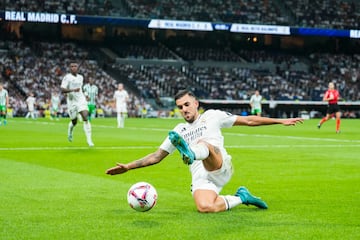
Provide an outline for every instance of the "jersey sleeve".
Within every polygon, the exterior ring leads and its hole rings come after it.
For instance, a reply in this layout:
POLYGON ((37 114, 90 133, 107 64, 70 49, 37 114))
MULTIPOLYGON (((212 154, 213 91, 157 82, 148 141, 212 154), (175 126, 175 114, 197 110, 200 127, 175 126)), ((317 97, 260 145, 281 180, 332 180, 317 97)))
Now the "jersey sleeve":
POLYGON ((61 84, 61 88, 66 89, 68 88, 68 75, 65 75, 62 80, 61 84))
POLYGON ((166 137, 166 138, 160 146, 159 148, 169 153, 170 154, 174 152, 176 148, 174 147, 176 146, 173 146, 169 138, 170 137, 166 137))
POLYGON ((327 90, 324 95, 324 98, 329 98, 330 96, 330 92, 331 91, 327 90))
POLYGON ((253 103, 254 100, 254 96, 252 95, 249 101, 251 103, 253 103))
POLYGON ((84 84, 86 85, 83 85, 82 89, 85 96, 88 96, 88 84, 84 84))
POLYGON ((205 113, 210 115, 208 117, 208 118, 217 120, 220 127, 221 128, 228 128, 232 127, 236 120, 236 115, 231 114, 231 113, 219 110, 209 110, 205 113))
MULTIPOLYGON (((169 153, 169 154, 173 153, 176 149, 176 148, 171 142, 169 138, 170 137, 166 137, 166 138, 160 146, 159 148, 169 153)), ((182 123, 180 123, 172 130, 179 133, 182 127, 184 127, 184 124, 182 123)))

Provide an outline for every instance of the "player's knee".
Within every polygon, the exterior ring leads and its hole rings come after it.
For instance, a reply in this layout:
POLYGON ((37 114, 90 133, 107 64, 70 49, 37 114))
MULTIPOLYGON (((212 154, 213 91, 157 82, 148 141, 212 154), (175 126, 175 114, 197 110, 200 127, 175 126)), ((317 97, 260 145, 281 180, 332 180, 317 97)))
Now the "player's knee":
POLYGON ((200 201, 202 202, 198 202, 196 205, 198 212, 203 213, 204 213, 214 212, 214 204, 204 201, 200 201))

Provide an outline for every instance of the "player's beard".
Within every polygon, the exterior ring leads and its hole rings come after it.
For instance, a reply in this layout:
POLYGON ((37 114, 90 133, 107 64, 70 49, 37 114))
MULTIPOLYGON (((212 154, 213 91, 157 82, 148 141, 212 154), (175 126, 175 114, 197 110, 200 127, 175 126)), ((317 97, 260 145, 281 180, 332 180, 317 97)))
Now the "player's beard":
POLYGON ((189 123, 193 123, 196 119, 196 114, 192 114, 188 112, 185 112, 183 115, 184 120, 189 123))

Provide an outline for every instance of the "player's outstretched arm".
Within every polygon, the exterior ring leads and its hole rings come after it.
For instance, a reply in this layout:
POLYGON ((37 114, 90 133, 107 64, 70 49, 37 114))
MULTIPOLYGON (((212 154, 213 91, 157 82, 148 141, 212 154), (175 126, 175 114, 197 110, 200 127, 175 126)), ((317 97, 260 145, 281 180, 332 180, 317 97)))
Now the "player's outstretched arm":
POLYGON ((300 118, 290 118, 288 119, 283 119, 282 118, 283 122, 282 124, 287 126, 296 125, 298 123, 303 123, 304 119, 300 118))
POLYGON ((128 171, 128 167, 127 169, 126 164, 116 163, 118 164, 114 167, 110 168, 106 170, 106 174, 113 175, 120 174, 124 173, 128 171))
POLYGON ((263 117, 257 116, 237 116, 237 118, 234 124, 236 127, 236 125, 255 126, 267 125, 282 124, 286 126, 292 125, 296 125, 298 123, 303 123, 304 119, 300 118, 290 118, 286 119, 274 118, 263 117))
POLYGON ((157 151, 146 156, 142 158, 126 164, 119 163, 114 167, 110 168, 106 170, 106 174, 112 175, 121 174, 133 169, 144 167, 156 164, 166 157, 169 153, 161 149, 158 149, 157 151))

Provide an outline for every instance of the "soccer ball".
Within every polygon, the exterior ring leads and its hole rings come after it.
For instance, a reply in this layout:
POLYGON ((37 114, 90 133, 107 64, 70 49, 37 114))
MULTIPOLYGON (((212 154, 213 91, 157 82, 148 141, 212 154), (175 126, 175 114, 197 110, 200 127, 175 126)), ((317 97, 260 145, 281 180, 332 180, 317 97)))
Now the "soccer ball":
POLYGON ((157 197, 158 197, 156 189, 150 184, 146 182, 139 182, 133 185, 132 185, 128 191, 127 196, 128 203, 130 207, 137 211, 144 212, 149 210, 154 207, 157 201, 157 197))

